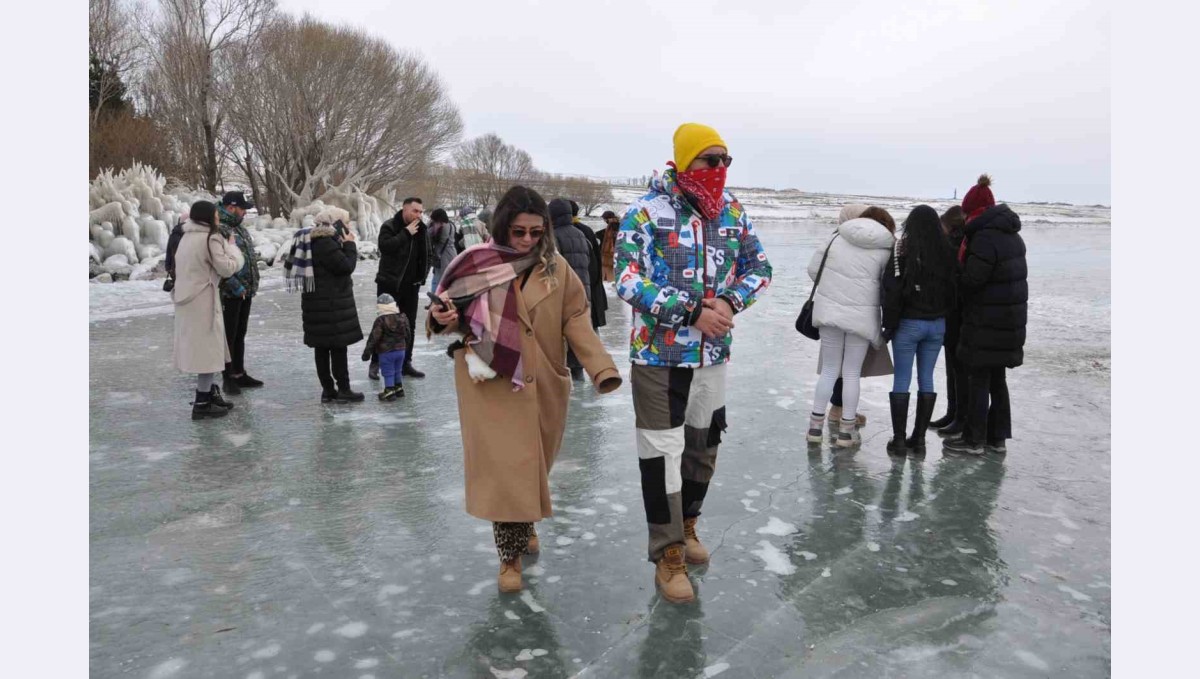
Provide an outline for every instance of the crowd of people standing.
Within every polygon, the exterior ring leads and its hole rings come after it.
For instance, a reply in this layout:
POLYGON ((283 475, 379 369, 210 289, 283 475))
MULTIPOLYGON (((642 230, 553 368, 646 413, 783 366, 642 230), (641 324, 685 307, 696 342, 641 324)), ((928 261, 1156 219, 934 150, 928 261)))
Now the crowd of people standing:
MULTIPOLYGON (((726 188, 730 148, 714 128, 689 122, 675 131, 672 159, 622 215, 607 211, 597 232, 580 222, 577 204, 565 197, 548 201, 529 187, 513 186, 494 208, 454 224, 444 209, 433 210, 426 224, 422 199, 410 196, 380 230, 376 299, 378 314, 362 353, 371 380, 383 375, 382 401, 404 397, 403 378, 424 378, 412 360, 421 289, 433 273, 425 333, 449 335, 463 440, 467 512, 493 523, 502 592, 521 590, 522 555, 540 550, 534 523, 552 514, 548 477, 563 441, 571 383, 589 377, 600 394, 619 389, 623 380, 596 332, 606 322, 607 282, 631 309, 629 352, 634 434, 647 528, 647 555, 663 598, 674 603, 695 599, 687 568, 710 561, 697 528, 728 422, 725 394, 736 317, 752 306, 771 283, 773 267, 745 209, 726 188)), ((992 196, 990 176, 982 175, 961 203, 940 215, 929 205, 915 206, 900 224, 882 206, 845 205, 835 231, 814 252, 807 270, 814 283, 806 323, 821 342, 807 440, 847 448, 860 446, 862 378, 891 374, 889 455, 924 455, 930 426, 946 437, 944 450, 971 454, 1004 453, 1012 431, 1006 371, 1022 365, 1028 295, 1025 253, 1018 215, 992 196), (946 348, 947 413, 935 422, 935 366, 946 348), (914 362, 918 386, 912 432, 908 430, 914 362)), ((220 417, 232 407, 213 380, 222 371, 227 392, 263 384, 245 371, 245 337, 250 304, 259 284, 252 243, 240 221, 251 204, 234 191, 218 205, 197 201, 170 254, 176 310, 175 365, 198 376, 193 419, 220 417)), ((296 234, 284 264, 289 288, 300 292, 304 343, 313 348, 322 402, 356 402, 365 397, 350 388, 347 350, 363 338, 351 278, 358 261, 356 238, 346 211, 328 207, 296 234)))

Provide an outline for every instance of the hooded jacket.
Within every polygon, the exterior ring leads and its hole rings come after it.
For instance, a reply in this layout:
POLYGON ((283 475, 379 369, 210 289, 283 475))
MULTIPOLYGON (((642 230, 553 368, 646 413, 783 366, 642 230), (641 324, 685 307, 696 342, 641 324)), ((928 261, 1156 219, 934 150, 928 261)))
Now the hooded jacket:
MULTIPOLYGON (((813 323, 818 328, 833 327, 866 339, 877 349, 885 344, 881 329, 881 278, 890 257, 895 238, 887 228, 874 220, 860 217, 848 220, 840 225, 831 240, 825 244, 830 248, 824 271, 814 294, 813 323)), ((826 247, 822 246, 814 252, 808 267, 809 277, 815 281, 826 247)))
POLYGON ((738 314, 753 304, 770 283, 772 268, 750 220, 735 197, 726 190, 722 210, 716 219, 707 220, 694 208, 677 185, 673 167, 650 179, 650 192, 633 202, 626 210, 615 240, 617 294, 633 308, 630 353, 631 362, 638 365, 699 368, 726 363, 731 356, 732 332, 718 338, 707 338, 691 325, 699 318, 704 298, 724 298, 738 314))
POLYGON ((235 216, 222 205, 217 207, 220 224, 220 232, 225 238, 233 234, 236 244, 243 256, 243 266, 231 276, 222 280, 220 287, 223 298, 254 298, 259 286, 260 274, 257 265, 257 258, 254 243, 241 218, 235 216))
POLYGON ((959 359, 971 367, 996 367, 1015 368, 1023 364, 1023 348, 1026 337, 1028 291, 1026 255, 1026 247, 1019 233, 1021 226, 1019 217, 1004 203, 989 209, 966 225, 964 232, 967 245, 960 280, 960 294, 963 302, 961 331, 958 348, 959 359))
POLYGON ((351 275, 354 271, 358 261, 356 244, 352 241, 339 242, 334 225, 320 224, 312 229, 312 263, 315 279, 315 290, 303 292, 301 298, 302 321, 305 345, 316 348, 343 348, 362 340, 363 336, 358 317, 351 275))
POLYGON ((566 199, 556 198, 550 202, 548 207, 554 230, 554 237, 559 251, 583 284, 586 296, 590 304, 592 291, 590 270, 591 258, 591 250, 588 239, 573 223, 570 204, 566 199))

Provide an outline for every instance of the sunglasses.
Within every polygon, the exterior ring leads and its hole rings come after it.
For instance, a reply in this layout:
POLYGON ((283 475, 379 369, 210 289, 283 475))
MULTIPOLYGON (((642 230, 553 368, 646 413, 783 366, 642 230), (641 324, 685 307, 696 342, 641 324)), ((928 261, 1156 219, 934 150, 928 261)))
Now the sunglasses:
POLYGON ((527 236, 535 240, 539 239, 544 235, 545 229, 543 228, 526 229, 518 228, 510 228, 509 233, 510 237, 514 239, 521 239, 527 236))
POLYGON ((727 154, 711 154, 698 156, 697 159, 705 161, 709 168, 716 168, 720 164, 724 164, 725 168, 731 165, 733 158, 727 154))

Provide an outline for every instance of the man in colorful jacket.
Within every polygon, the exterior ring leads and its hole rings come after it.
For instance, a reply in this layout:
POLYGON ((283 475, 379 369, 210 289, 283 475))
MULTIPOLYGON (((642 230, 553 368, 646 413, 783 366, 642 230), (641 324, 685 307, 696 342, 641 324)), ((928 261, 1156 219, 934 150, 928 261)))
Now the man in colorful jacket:
POLYGON ((254 207, 241 191, 230 191, 225 194, 218 208, 221 233, 226 237, 233 235, 237 246, 241 251, 245 262, 242 268, 232 276, 221 281, 220 285, 224 322, 231 362, 227 363, 223 372, 223 390, 229 394, 239 394, 242 388, 261 387, 263 382, 248 375, 244 367, 245 341, 252 299, 256 294, 259 284, 259 274, 255 249, 249 233, 242 223, 247 210, 254 207))
POLYGON ((696 536, 696 522, 714 470, 718 446, 725 427, 725 365, 730 357, 734 316, 749 307, 770 282, 772 270, 748 216, 734 197, 724 189, 727 169, 731 161, 726 144, 712 127, 689 122, 679 127, 674 136, 674 162, 650 182, 650 192, 629 206, 616 236, 616 285, 619 296, 633 307, 630 358, 641 483, 649 531, 649 559, 656 564, 656 583, 668 601, 685 602, 695 598, 685 565, 707 563, 709 554, 696 536))

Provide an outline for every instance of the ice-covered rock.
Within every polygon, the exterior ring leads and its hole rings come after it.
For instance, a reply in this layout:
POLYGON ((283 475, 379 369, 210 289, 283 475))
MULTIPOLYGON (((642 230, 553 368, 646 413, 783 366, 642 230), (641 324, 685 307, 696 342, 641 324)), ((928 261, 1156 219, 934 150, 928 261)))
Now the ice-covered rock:
POLYGON ((102 265, 109 268, 118 267, 129 266, 129 260, 127 256, 122 254, 114 254, 103 261, 102 265))
POLYGON ((121 203, 117 201, 113 201, 91 211, 90 216, 90 224, 100 224, 107 221, 111 224, 118 224, 122 222, 125 216, 124 208, 121 203))
POLYGON ((162 253, 163 249, 154 244, 140 244, 136 246, 136 250, 139 261, 142 261, 156 256, 162 253))
POLYGON ((113 239, 109 245, 105 248, 104 252, 106 260, 114 255, 124 255, 128 263, 136 263, 140 260, 137 255, 136 248, 132 241, 122 235, 113 239))
POLYGON ((94 262, 98 264, 102 263, 104 258, 103 253, 103 249, 94 242, 89 242, 90 254, 90 259, 94 262))
POLYGON ((358 242, 357 247, 359 259, 377 259, 379 256, 379 251, 377 243, 363 240, 358 242))
POLYGON ((281 217, 276 217, 271 220, 271 224, 272 228, 284 230, 289 229, 295 230, 291 226, 289 221, 281 217))
POLYGON ((268 263, 272 265, 277 254, 278 246, 271 242, 267 242, 261 245, 256 245, 256 251, 259 259, 268 263))
POLYGON ((96 283, 112 283, 114 279, 112 275, 108 273, 103 273, 91 279, 91 282, 96 283))

